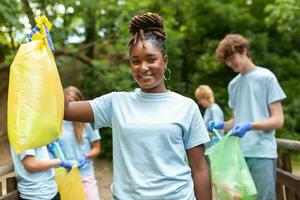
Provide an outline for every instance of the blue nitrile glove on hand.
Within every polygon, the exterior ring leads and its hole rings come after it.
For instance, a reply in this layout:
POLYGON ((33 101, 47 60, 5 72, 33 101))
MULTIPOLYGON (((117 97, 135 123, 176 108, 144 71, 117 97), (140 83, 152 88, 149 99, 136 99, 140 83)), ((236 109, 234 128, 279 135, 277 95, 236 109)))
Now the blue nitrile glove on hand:
POLYGON ((222 120, 222 122, 219 122, 217 123, 213 121, 209 121, 208 126, 208 128, 207 128, 209 132, 213 132, 213 129, 224 129, 225 124, 222 120))
POLYGON ((58 165, 61 167, 63 167, 66 168, 69 172, 72 168, 72 163, 68 161, 61 160, 61 163, 58 165))
POLYGON ((87 163, 88 159, 86 155, 82 155, 80 159, 78 161, 78 167, 81 168, 87 163))
POLYGON ((252 129, 252 125, 249 123, 242 123, 235 125, 232 130, 232 134, 230 135, 238 137, 242 137, 244 136, 246 132, 250 131, 252 129))

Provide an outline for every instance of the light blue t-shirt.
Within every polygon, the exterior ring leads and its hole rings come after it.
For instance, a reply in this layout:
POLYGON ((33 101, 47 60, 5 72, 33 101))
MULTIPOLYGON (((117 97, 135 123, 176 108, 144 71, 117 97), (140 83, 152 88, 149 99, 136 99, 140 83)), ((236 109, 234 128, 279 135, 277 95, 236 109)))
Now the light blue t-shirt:
POLYGON ((214 103, 210 106, 211 107, 206 108, 203 119, 205 124, 207 128, 208 126, 209 121, 219 122, 223 122, 224 120, 224 115, 222 110, 218 104, 214 103))
MULTIPOLYGON (((211 107, 206 108, 203 118, 206 126, 208 129, 208 125, 209 121, 213 121, 217 123, 219 122, 223 122, 224 120, 224 115, 222 110, 218 104, 214 103, 210 106, 211 107)), ((206 149, 207 149, 221 140, 215 135, 214 134, 211 138, 211 141, 205 144, 206 149)), ((215 130, 221 135, 225 134, 223 130, 215 130)))
POLYGON ((58 191, 57 189, 57 185, 55 181, 55 177, 54 168, 43 171, 31 173, 26 170, 22 162, 26 155, 34 156, 38 160, 51 160, 48 152, 46 146, 44 146, 39 148, 31 149, 24 151, 17 155, 11 146, 11 153, 13 161, 15 174, 16 174, 17 188, 20 193, 20 197, 25 199, 36 200, 48 200, 52 199, 56 195, 58 191))
MULTIPOLYGON (((83 142, 79 143, 76 138, 74 131, 73 122, 68 121, 64 121, 63 124, 63 133, 58 140, 59 144, 60 147, 64 155, 66 160, 69 160, 77 163, 78 159, 84 154, 86 155, 91 149, 91 143, 93 142, 101 139, 98 129, 94 131, 90 125, 91 124, 84 124, 86 125, 82 133, 83 135, 83 142)), ((88 159, 87 163, 80 169, 80 173, 81 177, 86 177, 93 176, 94 174, 93 160, 92 159, 88 159)))
POLYGON ((170 200, 178 199, 183 200, 194 200, 194 187, 191 175, 191 170, 185 160, 186 150, 190 149, 209 141, 208 135, 198 107, 193 100, 170 91, 163 93, 144 93, 139 88, 132 92, 113 92, 95 99, 89 102, 93 110, 95 122, 95 128, 108 127, 112 127, 113 139, 113 182, 112 191, 114 199, 140 199, 155 200, 159 199, 170 200))
MULTIPOLYGON (((256 67, 246 74, 239 74, 230 82, 228 87, 229 97, 229 106, 234 110, 235 116, 235 124, 246 122, 255 122, 265 120, 270 117, 269 109, 269 105, 277 101, 281 101, 287 97, 280 86, 276 77, 270 70, 260 67, 256 67)), ((246 133, 241 139, 241 148, 245 157, 262 158, 277 158, 277 146, 275 136, 275 130, 265 131, 259 131, 253 130, 246 133)))

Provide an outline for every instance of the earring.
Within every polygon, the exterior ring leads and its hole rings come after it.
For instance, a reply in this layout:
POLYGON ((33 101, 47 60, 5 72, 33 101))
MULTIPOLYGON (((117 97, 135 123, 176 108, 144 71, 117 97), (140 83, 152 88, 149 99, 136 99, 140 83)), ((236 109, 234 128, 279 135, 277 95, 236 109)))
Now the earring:
POLYGON ((167 81, 171 79, 171 70, 168 68, 167 67, 165 73, 167 71, 169 75, 168 76, 167 78, 164 73, 163 77, 165 81, 166 79, 167 81))

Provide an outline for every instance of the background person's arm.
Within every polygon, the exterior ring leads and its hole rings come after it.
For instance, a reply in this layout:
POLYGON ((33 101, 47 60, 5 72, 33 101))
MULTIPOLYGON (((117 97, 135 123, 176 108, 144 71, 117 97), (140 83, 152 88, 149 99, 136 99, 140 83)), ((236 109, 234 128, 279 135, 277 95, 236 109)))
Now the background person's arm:
POLYGON ((92 109, 88 101, 82 101, 68 102, 66 98, 65 99, 65 104, 64 115, 64 119, 69 121, 86 122, 93 123, 94 121, 94 117, 92 109))
POLYGON ((101 153, 101 147, 100 140, 97 140, 91 143, 91 145, 92 149, 87 153, 87 158, 91 159, 96 157, 97 156, 101 153))
POLYGON ((26 155, 22 161, 22 162, 25 168, 28 172, 36 172, 45 171, 51 168, 57 167, 60 165, 61 161, 60 159, 42 160, 38 160, 34 157, 36 156, 28 155, 27 156, 26 155))
POLYGON ((282 110, 281 102, 279 101, 277 101, 271 104, 270 104, 268 108, 269 108, 270 116, 268 119, 256 122, 246 122, 235 125, 233 128, 232 134, 233 136, 242 137, 246 134, 245 133, 251 130, 255 130, 268 131, 274 129, 280 128, 282 127, 284 122, 284 118, 282 110))
POLYGON ((232 115, 232 118, 225 122, 224 125, 224 131, 226 132, 232 129, 234 125, 234 112, 232 115))
POLYGON ((83 154, 78 160, 78 164, 79 168, 80 168, 84 167, 88 160, 91 159, 92 159, 99 155, 101 151, 100 142, 100 140, 96 140, 91 143, 91 149, 87 154, 83 154))
POLYGON ((269 107, 270 117, 267 119, 262 121, 254 122, 250 122, 252 127, 252 130, 257 130, 268 131, 273 129, 277 129, 282 127, 284 123, 284 115, 282 109, 281 101, 276 101, 269 105, 269 107))
POLYGON ((200 145, 195 147, 188 150, 187 151, 189 162, 192 172, 192 176, 194 183, 194 189, 195 195, 197 200, 211 200, 212 198, 212 189, 210 175, 208 166, 205 159, 204 152, 204 145, 200 145))
POLYGON ((233 112, 232 118, 230 120, 226 121, 218 121, 220 122, 214 121, 209 121, 208 126, 208 130, 209 132, 213 132, 214 127, 216 129, 224 129, 225 132, 231 129, 234 125, 234 114, 233 112))

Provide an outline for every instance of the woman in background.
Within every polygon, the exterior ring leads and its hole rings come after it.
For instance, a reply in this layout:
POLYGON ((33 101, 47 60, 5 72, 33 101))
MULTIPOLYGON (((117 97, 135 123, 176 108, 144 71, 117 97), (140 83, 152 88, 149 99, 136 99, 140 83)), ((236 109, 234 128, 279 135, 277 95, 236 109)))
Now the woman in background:
MULTIPOLYGON (((99 200, 100 198, 97 183, 95 176, 93 162, 93 158, 97 157, 100 153, 100 140, 101 138, 98 130, 94 131, 90 125, 90 124, 78 122, 64 121, 63 124, 63 133, 58 141, 59 145, 63 152, 66 160, 77 161, 80 171, 81 178, 84 188, 86 194, 87 200, 99 200)), ((80 90, 74 86, 70 86, 64 89, 65 96, 69 102, 80 101, 84 100, 83 96, 80 90)))

